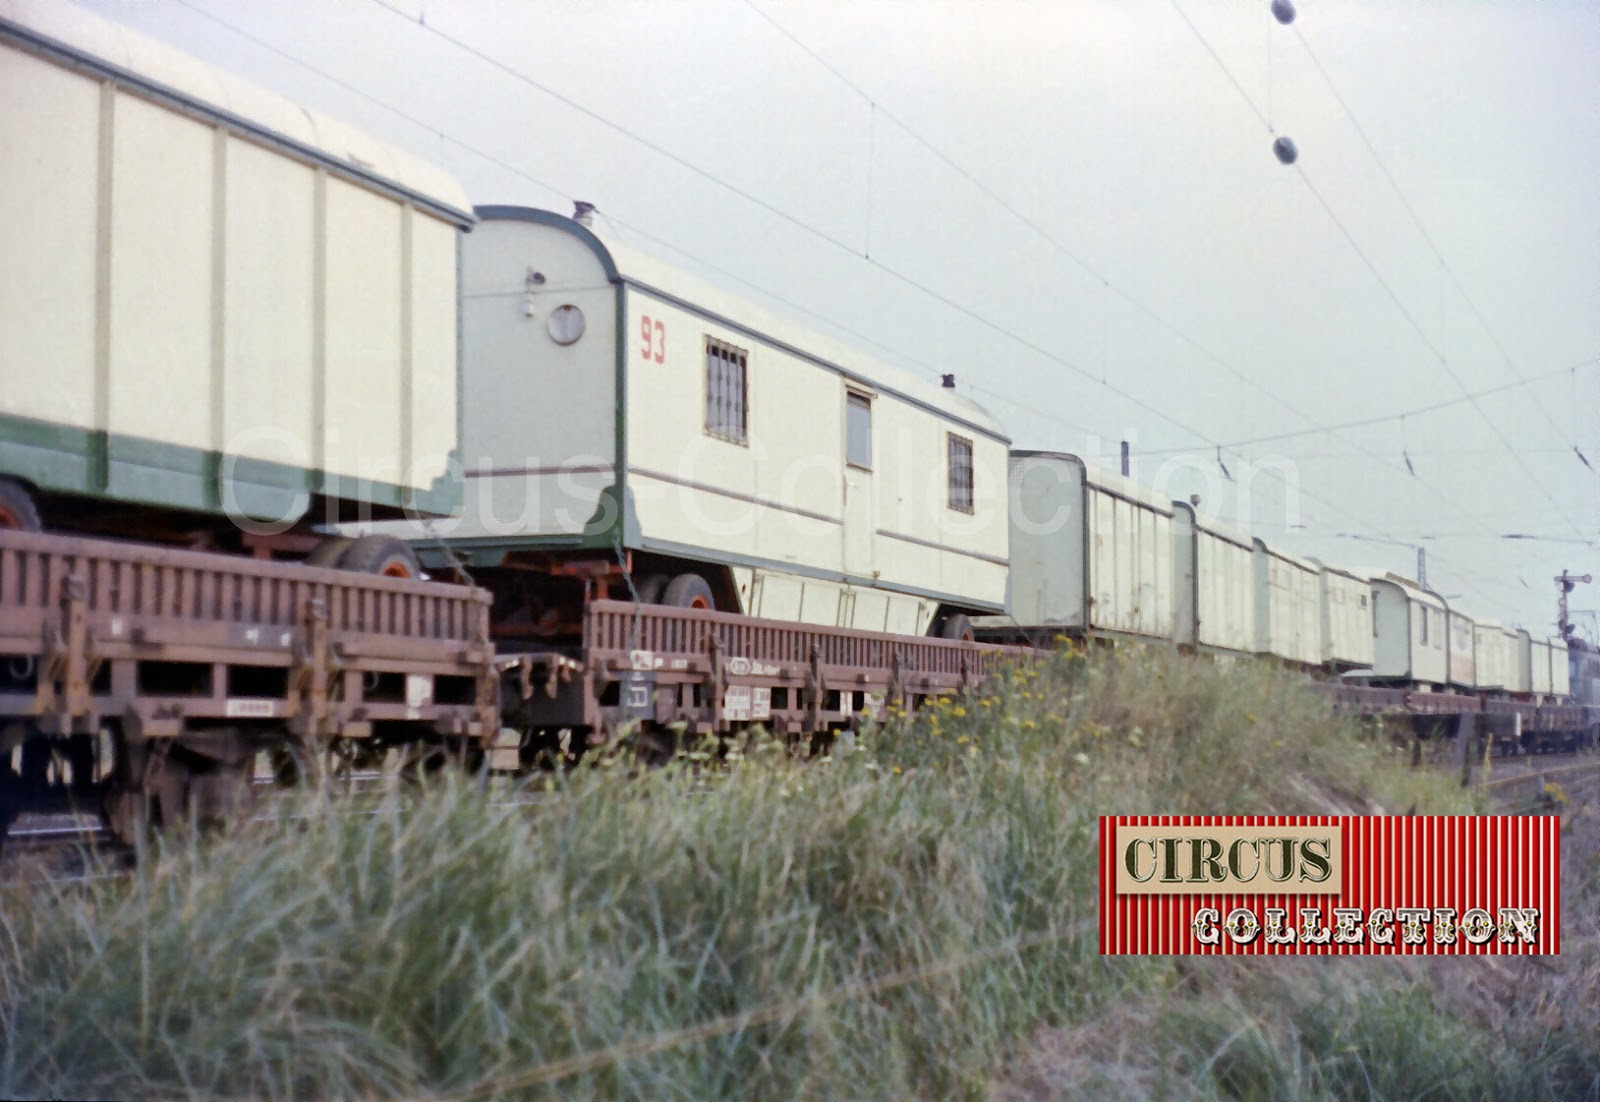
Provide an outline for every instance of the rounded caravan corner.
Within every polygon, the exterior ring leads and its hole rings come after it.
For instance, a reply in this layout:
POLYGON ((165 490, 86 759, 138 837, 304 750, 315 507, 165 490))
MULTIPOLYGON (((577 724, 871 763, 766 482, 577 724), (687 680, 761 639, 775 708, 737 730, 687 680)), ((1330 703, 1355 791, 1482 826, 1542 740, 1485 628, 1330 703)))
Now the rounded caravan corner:
POLYGON ((1375 609, 1374 679, 1397 683, 1424 686, 1445 686, 1448 682, 1448 605, 1440 595, 1419 586, 1412 580, 1389 571, 1377 571, 1372 576, 1375 609))
POLYGON ((503 204, 484 204, 473 207, 473 214, 479 223, 499 221, 523 222, 555 228, 567 233, 581 241, 597 258, 608 281, 619 285, 623 278, 611 250, 590 228, 570 217, 542 208, 503 204))

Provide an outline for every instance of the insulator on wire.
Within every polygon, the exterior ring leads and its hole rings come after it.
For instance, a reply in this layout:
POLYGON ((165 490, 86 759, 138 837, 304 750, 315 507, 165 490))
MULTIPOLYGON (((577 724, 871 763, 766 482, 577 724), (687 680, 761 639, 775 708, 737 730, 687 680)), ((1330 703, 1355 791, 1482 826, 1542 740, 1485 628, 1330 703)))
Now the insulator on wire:
POLYGON ((1279 136, 1273 143, 1272 149, 1275 156, 1283 165, 1292 165, 1298 160, 1298 151, 1294 142, 1286 136, 1279 136))
POLYGON ((1281 25, 1290 25, 1297 15, 1291 0, 1272 0, 1270 7, 1273 15, 1281 25))

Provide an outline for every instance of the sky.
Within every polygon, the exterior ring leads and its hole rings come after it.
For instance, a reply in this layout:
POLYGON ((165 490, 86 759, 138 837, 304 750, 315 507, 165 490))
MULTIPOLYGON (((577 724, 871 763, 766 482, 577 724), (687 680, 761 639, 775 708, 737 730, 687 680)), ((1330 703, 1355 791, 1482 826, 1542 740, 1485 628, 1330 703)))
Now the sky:
MULTIPOLYGON (((450 168, 474 201, 569 209, 585 199, 616 236, 925 378, 949 372, 1005 425, 1019 447, 1071 451, 1114 469, 1120 440, 1130 441, 1133 477, 1298 554, 1415 577, 1421 547, 1429 585, 1472 615, 1554 632, 1557 573, 1600 571, 1600 8, 1583 0, 1303 0, 1286 27, 1258 0, 71 0, 450 168), (1291 137, 1300 157, 1287 167, 1272 155, 1274 137, 1291 137)), ((1600 578, 1572 594, 1574 610, 1600 609, 1600 578)))

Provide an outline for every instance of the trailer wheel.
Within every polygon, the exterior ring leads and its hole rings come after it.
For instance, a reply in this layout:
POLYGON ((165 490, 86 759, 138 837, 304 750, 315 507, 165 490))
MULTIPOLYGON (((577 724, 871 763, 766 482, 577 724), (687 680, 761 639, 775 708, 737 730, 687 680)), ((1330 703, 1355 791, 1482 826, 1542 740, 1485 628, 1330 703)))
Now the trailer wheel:
POLYGON ((969 641, 975 641, 975 633, 970 620, 965 614, 954 613, 947 616, 942 623, 939 634, 941 638, 952 640, 969 641))
POLYGON ((13 480, 0 478, 0 530, 16 530, 36 532, 43 528, 33 497, 26 488, 13 480))
POLYGON ((414 551, 404 542, 394 537, 374 534, 355 539, 344 551, 339 559, 339 568, 350 571, 375 574, 386 577, 417 580, 421 575, 420 564, 414 551))
POLYGON ((324 567, 336 567, 345 552, 357 541, 350 537, 339 536, 324 539, 313 548, 304 561, 306 565, 324 567))
POLYGON ((665 587, 661 600, 662 605, 680 608, 714 610, 716 606, 714 595, 708 582, 700 575, 693 573, 686 573, 674 577, 665 587))

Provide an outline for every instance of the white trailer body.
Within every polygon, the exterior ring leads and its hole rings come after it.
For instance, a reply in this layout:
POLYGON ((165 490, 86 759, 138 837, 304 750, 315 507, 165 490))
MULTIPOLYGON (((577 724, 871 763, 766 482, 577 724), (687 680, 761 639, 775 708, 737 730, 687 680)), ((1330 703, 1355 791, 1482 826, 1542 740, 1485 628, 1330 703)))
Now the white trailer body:
POLYGON ((1391 574, 1372 578, 1375 624, 1373 675, 1375 679, 1443 686, 1447 679, 1445 603, 1435 595, 1419 588, 1409 580, 1391 574))
POLYGON ((1256 652, 1275 656, 1296 664, 1315 665, 1321 661, 1322 637, 1320 618, 1319 569, 1315 563, 1271 548, 1260 538, 1252 540, 1256 652))
POLYGON ((1009 461, 1011 600, 1009 616, 983 618, 979 627, 1054 628, 1096 634, 1170 639, 1173 629, 1173 547, 1171 503, 1130 480, 1087 466, 1080 457, 1064 453, 1013 452, 1009 461))
POLYGON ((1554 691, 1552 668, 1551 643, 1548 637, 1536 637, 1529 635, 1529 661, 1530 665, 1529 692, 1540 698, 1549 697, 1554 691))
POLYGON ((1330 669, 1345 670, 1370 667, 1373 661, 1374 627, 1370 582, 1365 578, 1345 570, 1312 560, 1318 566, 1319 612, 1321 635, 1321 662, 1330 669))
MULTIPOLYGON (((998 614, 1005 606, 1008 553, 1005 483, 1008 439, 984 409, 952 390, 927 384, 558 214, 519 207, 485 207, 464 248, 465 453, 468 486, 463 518, 435 526, 469 565, 495 567, 528 555, 644 553, 730 568, 741 612, 770 618, 916 634, 926 632, 939 608, 998 614)), ((430 563, 430 541, 418 538, 418 552, 430 563)))
POLYGON ((1553 636, 1549 639, 1551 659, 1551 691, 1554 696, 1563 698, 1572 696, 1570 660, 1569 649, 1564 639, 1558 636, 1553 636))
POLYGON ((1474 623, 1477 684, 1478 689, 1489 691, 1512 691, 1514 657, 1517 651, 1515 634, 1507 631, 1502 624, 1480 620, 1474 623))
POLYGON ((1456 688, 1471 689, 1478 687, 1474 621, 1464 613, 1453 609, 1447 609, 1448 635, 1448 684, 1456 688))
POLYGON ((1175 641, 1202 650, 1249 654, 1256 650, 1254 549, 1249 536, 1213 520, 1200 518, 1189 502, 1173 502, 1175 641))
POLYGON ((69 3, 0 0, 0 254, 9 259, 0 269, 0 471, 44 491, 193 511, 294 520, 316 495, 388 509, 447 514, 458 505, 458 240, 473 218, 459 185, 442 171, 69 3))
POLYGON ((1511 674, 1508 690, 1516 694, 1523 695, 1531 694, 1535 691, 1533 669, 1533 641, 1530 633, 1523 629, 1516 629, 1512 632, 1513 638, 1513 648, 1511 674))

